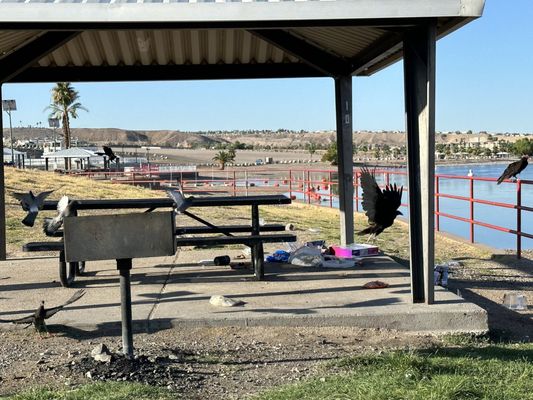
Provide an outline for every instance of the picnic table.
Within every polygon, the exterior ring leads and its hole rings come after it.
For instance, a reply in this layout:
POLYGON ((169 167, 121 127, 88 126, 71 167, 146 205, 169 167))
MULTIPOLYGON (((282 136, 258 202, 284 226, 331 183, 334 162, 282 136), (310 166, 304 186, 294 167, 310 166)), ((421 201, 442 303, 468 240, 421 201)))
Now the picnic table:
MULTIPOLYGON (((257 279, 261 281, 264 277, 264 243, 285 242, 296 242, 296 236, 292 234, 260 234, 263 232, 284 231, 284 225, 276 224, 260 225, 259 205, 276 205, 291 204, 291 199, 283 195, 255 195, 253 196, 227 196, 187 197, 187 207, 179 212, 202 224, 198 226, 179 226, 175 228, 176 246, 199 246, 241 244, 248 245, 251 249, 254 272, 257 279), (197 216, 190 210, 199 207, 228 207, 230 206, 249 206, 251 211, 250 217, 251 225, 216 225, 197 216), (222 237, 206 236, 196 236, 203 234, 222 234, 222 237), (193 237, 184 237, 184 235, 193 235, 193 237), (236 236, 235 233, 244 233, 236 236)), ((72 200, 71 206, 75 216, 80 210, 140 209, 151 211, 162 208, 173 208, 177 206, 175 201, 169 198, 155 198, 151 199, 86 199, 72 200)), ((60 280, 63 286, 68 287, 73 283, 76 275, 84 272, 85 262, 66 262, 65 257, 64 241, 55 242, 31 242, 23 246, 23 251, 59 251, 59 270, 60 280)), ((57 206, 57 201, 45 201, 43 210, 55 210, 57 206)), ((58 231, 57 236, 62 237, 64 232, 58 231)))

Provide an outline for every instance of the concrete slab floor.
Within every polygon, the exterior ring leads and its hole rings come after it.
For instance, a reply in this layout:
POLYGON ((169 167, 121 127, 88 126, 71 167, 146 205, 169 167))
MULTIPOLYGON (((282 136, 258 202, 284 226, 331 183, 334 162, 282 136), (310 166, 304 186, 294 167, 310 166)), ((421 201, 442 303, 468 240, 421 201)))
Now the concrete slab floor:
MULTIPOLYGON (((199 265, 197 261, 227 254, 234 258, 241 251, 232 249, 182 250, 175 256, 133 260, 132 281, 132 296, 134 327, 137 331, 147 331, 179 326, 350 326, 420 332, 486 332, 488 328, 486 311, 441 287, 436 288, 436 305, 410 304, 410 284, 409 271, 387 257, 367 257, 361 266, 351 269, 302 268, 285 264, 279 265, 267 264, 265 281, 255 281, 251 270, 199 265), (219 294, 246 302, 243 306, 226 308, 213 306, 209 302, 210 296, 219 294), (365 282, 381 279, 390 285, 385 289, 362 289, 365 282)), ((72 288, 62 288, 59 283, 57 258, 37 258, 0 261, 0 319, 18 318, 34 312, 42 299, 48 308, 64 303, 77 289, 86 288, 86 295, 48 320, 48 325, 59 324, 85 330, 120 330, 120 303, 119 278, 115 261, 95 262, 87 263, 85 276, 77 277, 72 288)), ((0 329, 19 329, 12 324, 0 324, 0 329)))

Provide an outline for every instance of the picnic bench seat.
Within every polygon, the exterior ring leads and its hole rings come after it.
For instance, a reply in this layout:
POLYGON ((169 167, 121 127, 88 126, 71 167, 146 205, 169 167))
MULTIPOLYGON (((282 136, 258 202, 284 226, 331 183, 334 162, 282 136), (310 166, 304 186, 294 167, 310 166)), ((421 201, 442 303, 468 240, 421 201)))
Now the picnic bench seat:
MULTIPOLYGON (((249 225, 220 225, 215 232, 213 228, 205 226, 199 226, 177 227, 175 231, 175 235, 197 234, 220 233, 245 233, 252 232, 253 227, 249 225)), ((283 231, 285 230, 285 226, 281 224, 267 224, 260 226, 260 232, 270 232, 283 231)), ((52 237, 63 237, 63 230, 59 230, 50 236, 52 237)), ((41 251, 42 250, 24 250, 25 251, 41 251)), ((42 242, 46 244, 50 242, 42 242)))
MULTIPOLYGON (((286 230, 283 224, 272 224, 260 225, 258 205, 277 205, 290 204, 292 200, 283 195, 257 195, 255 196, 238 196, 226 197, 222 196, 204 197, 190 197, 186 199, 188 205, 180 212, 203 224, 199 226, 179 227, 175 229, 176 241, 176 246, 198 246, 244 244, 252 248, 252 261, 256 278, 260 281, 264 276, 264 256, 263 243, 296 242, 296 236, 292 234, 260 234, 264 232, 278 232, 286 230), (185 209, 189 207, 223 207, 226 206, 251 206, 251 225, 226 225, 216 226, 198 217, 185 209), (182 237, 182 235, 202 235, 204 234, 221 234, 225 236, 182 237), (234 236, 234 233, 242 233, 243 235, 234 236)), ((143 209, 147 212, 160 208, 173 208, 177 206, 176 202, 169 198, 153 198, 151 199, 118 199, 92 200, 73 200, 72 204, 74 216, 80 210, 138 209, 143 209)), ((31 242, 23 245, 23 251, 27 252, 50 251, 59 251, 59 272, 61 284, 67 288, 72 284, 76 276, 84 272, 85 262, 66 262, 64 244, 61 240, 46 242, 31 242)), ((44 201, 43 210, 55 210, 57 206, 57 201, 44 201)), ((60 230, 51 236, 63 238, 63 231, 60 230)))
MULTIPOLYGON (((253 262, 255 275, 259 279, 263 279, 264 275, 264 253, 262 243, 269 243, 295 242, 297 238, 292 234, 276 234, 274 235, 229 236, 189 237, 177 237, 176 242, 177 246, 209 246, 239 244, 244 244, 250 246, 258 246, 253 262)), ((64 245, 63 241, 52 241, 50 242, 30 242, 23 245, 23 251, 28 252, 51 251, 59 251, 59 275, 62 286, 69 287, 74 281, 76 276, 81 275, 85 269, 85 262, 65 262, 64 249, 64 245)), ((250 230, 242 230, 247 233, 250 230)), ((197 229, 197 233, 202 230, 197 229)), ((188 229, 183 228, 184 231, 188 229)), ((238 227, 239 229, 244 227, 238 227)))

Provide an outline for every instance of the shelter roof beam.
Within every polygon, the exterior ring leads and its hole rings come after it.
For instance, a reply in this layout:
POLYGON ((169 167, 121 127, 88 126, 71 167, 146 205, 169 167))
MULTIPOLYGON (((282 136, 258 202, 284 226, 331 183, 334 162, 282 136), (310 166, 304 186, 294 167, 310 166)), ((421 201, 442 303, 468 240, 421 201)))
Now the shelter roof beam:
POLYGON ((58 32, 52 31, 45 33, 21 48, 5 57, 0 60, 0 82, 6 82, 33 65, 40 59, 64 44, 79 34, 79 32, 65 31, 58 32))
POLYGON ((398 59, 401 58, 401 52, 404 37, 403 33, 395 32, 397 33, 390 33, 385 36, 376 43, 374 43, 355 57, 351 58, 352 74, 355 75, 362 75, 362 77, 378 71, 373 67, 376 65, 380 65, 379 61, 387 58, 395 53, 398 53, 398 59))
POLYGON ((290 54, 316 69, 322 73, 329 76, 334 76, 345 75, 351 72, 350 64, 343 58, 334 55, 319 48, 314 45, 283 30, 271 29, 266 30, 250 30, 249 32, 290 54))
POLYGON ((323 77, 324 75, 316 69, 304 63, 287 63, 275 64, 269 63, 267 64, 242 64, 190 65, 169 65, 161 66, 155 65, 80 67, 75 66, 53 67, 37 67, 26 70, 10 79, 9 83, 38 83, 63 81, 74 82, 103 82, 136 81, 164 81, 226 79, 281 78, 323 77))

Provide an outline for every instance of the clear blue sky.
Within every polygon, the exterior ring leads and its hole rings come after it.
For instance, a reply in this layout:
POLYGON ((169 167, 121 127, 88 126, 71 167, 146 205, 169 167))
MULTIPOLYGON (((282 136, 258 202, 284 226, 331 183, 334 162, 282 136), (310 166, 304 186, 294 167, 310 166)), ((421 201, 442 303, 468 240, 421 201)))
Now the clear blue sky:
MULTIPOLYGON (((72 127, 112 127, 128 129, 214 130, 251 129, 276 129, 280 128, 312 130, 334 129, 334 88, 332 79, 285 79, 281 80, 254 80, 81 84, 75 82, 74 87, 80 92, 81 102, 89 109, 89 113, 81 112, 78 119, 72 121, 72 127)), ((472 130, 476 131, 533 133, 533 0, 487 0, 483 17, 440 40, 437 49, 436 127, 438 131, 472 130)), ((403 77, 403 63, 396 64, 370 77, 354 77, 354 130, 404 130, 403 77)), ((16 98, 18 109, 13 115, 13 125, 35 126, 38 121, 47 126, 47 113, 42 110, 49 104, 51 84, 10 84, 3 86, 3 99, 16 98)), ((8 125, 7 116, 4 112, 4 127, 8 125)))

